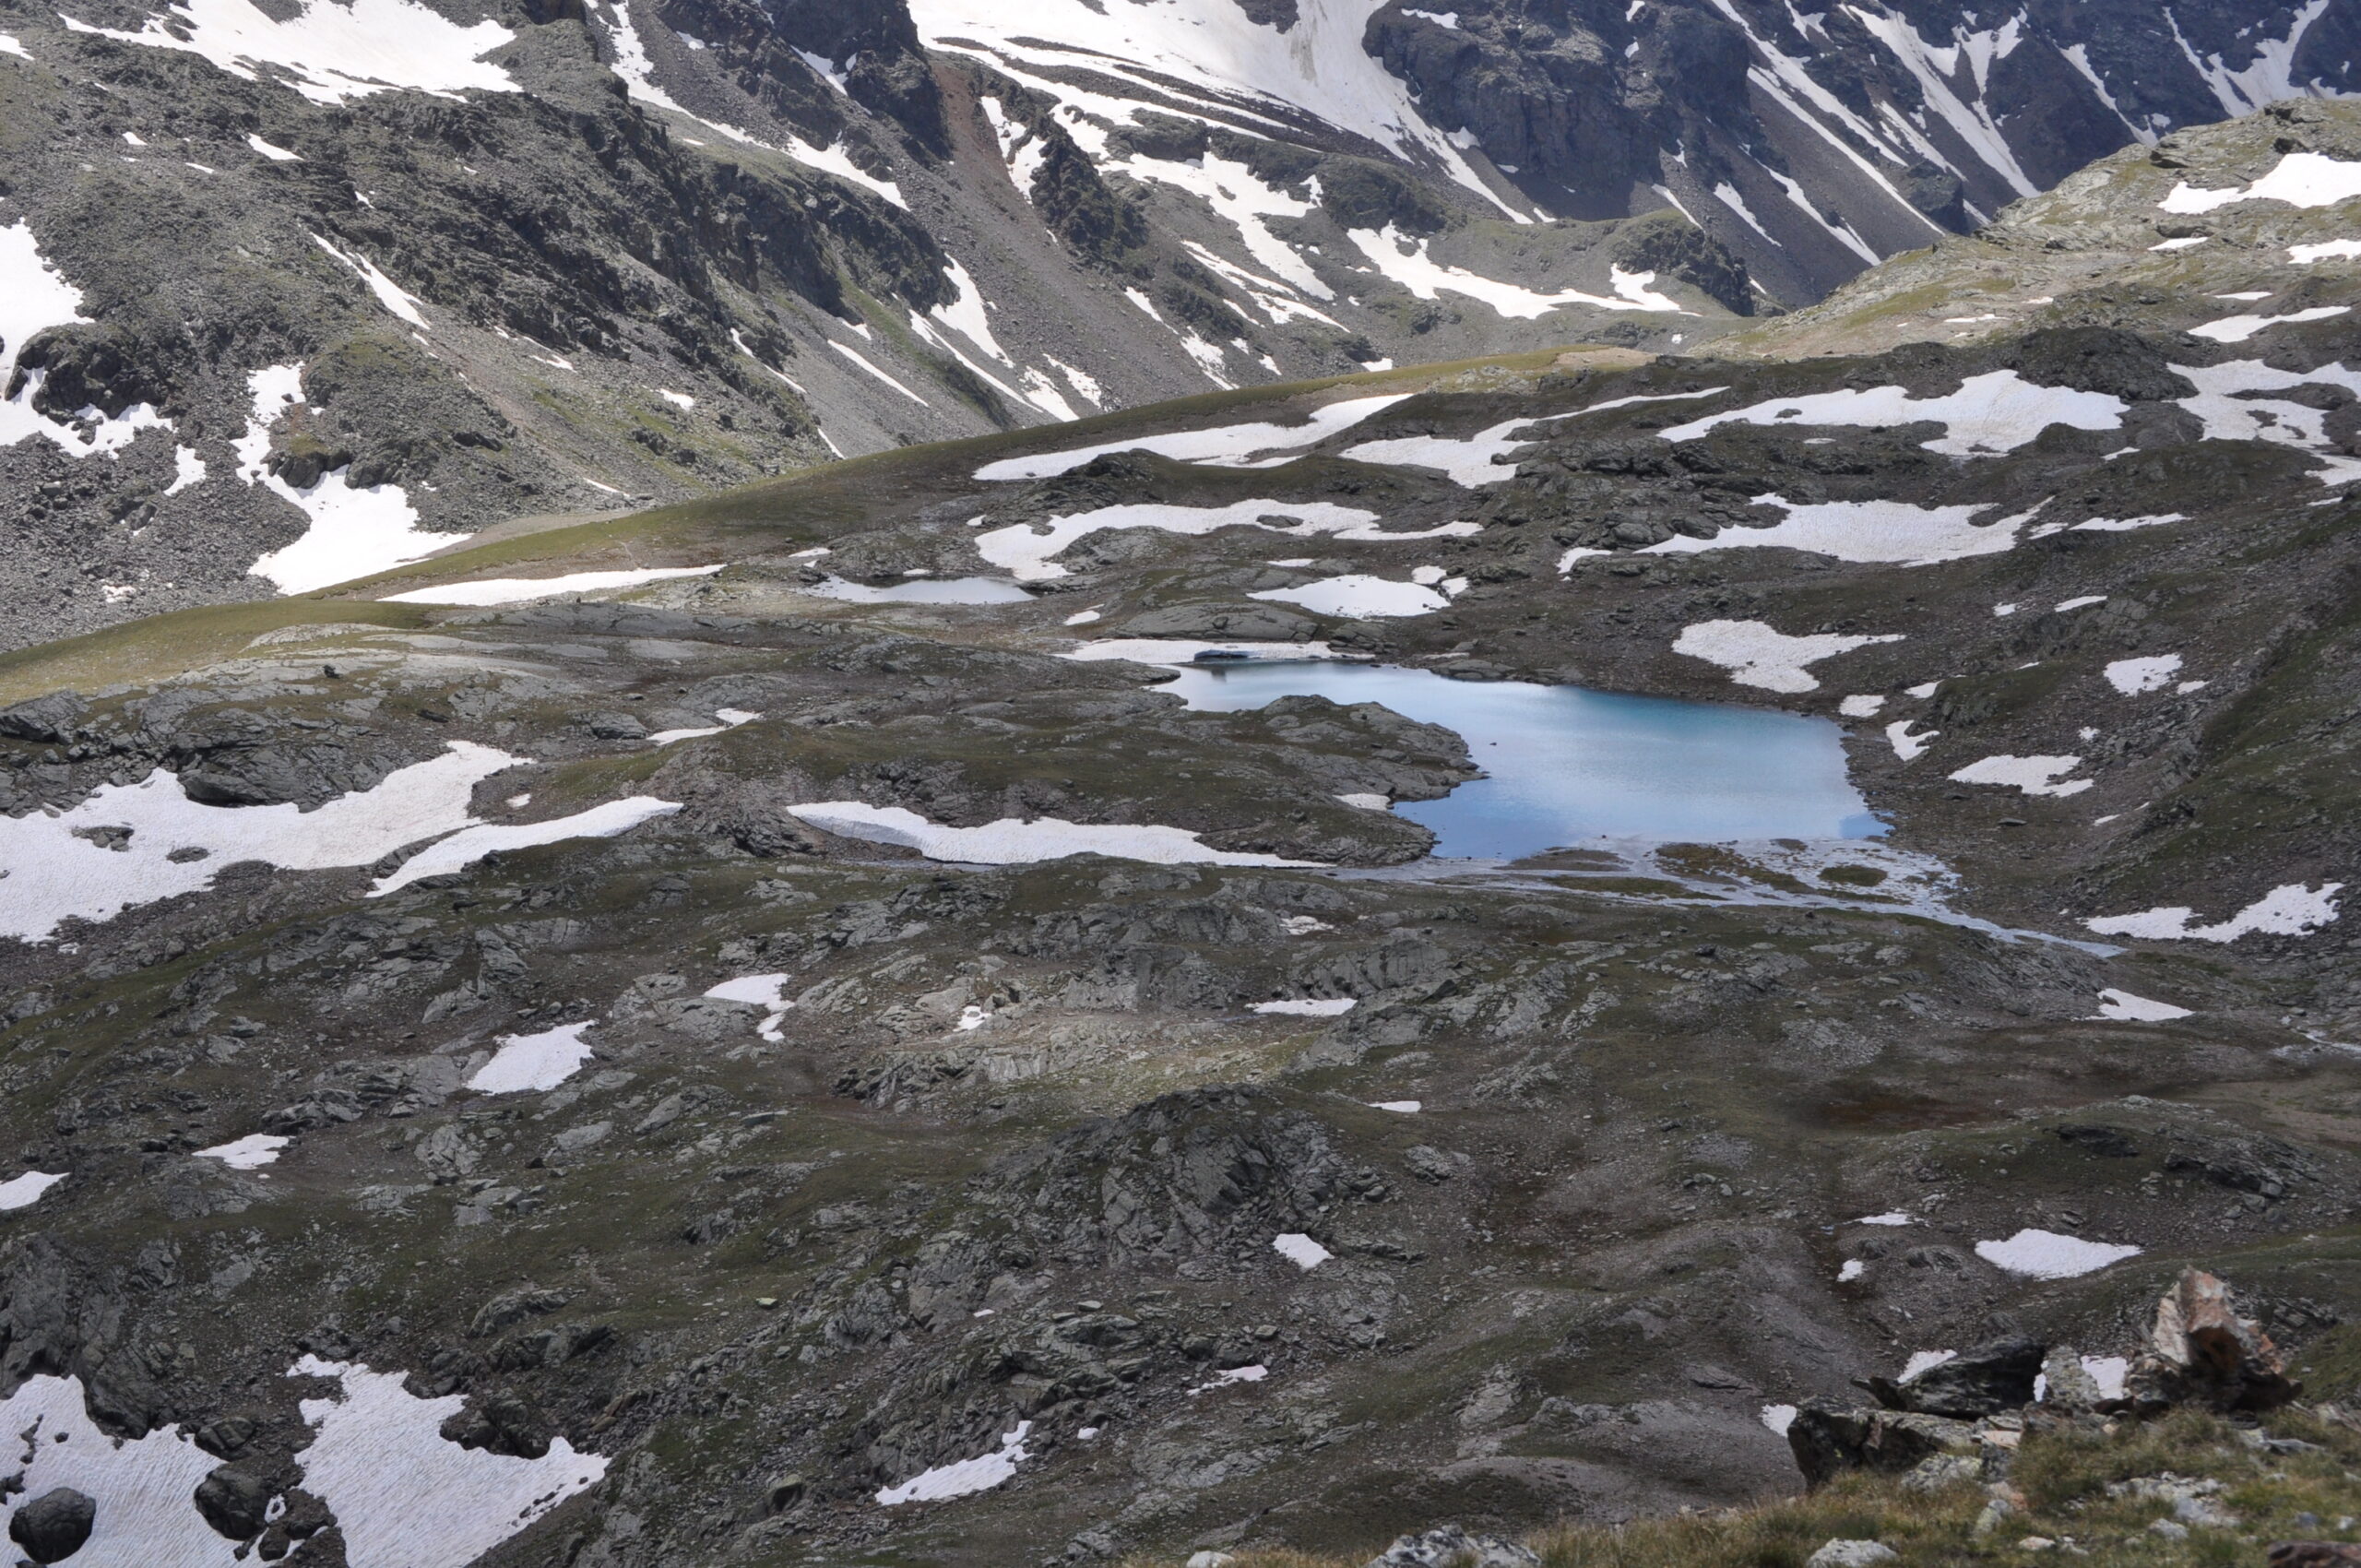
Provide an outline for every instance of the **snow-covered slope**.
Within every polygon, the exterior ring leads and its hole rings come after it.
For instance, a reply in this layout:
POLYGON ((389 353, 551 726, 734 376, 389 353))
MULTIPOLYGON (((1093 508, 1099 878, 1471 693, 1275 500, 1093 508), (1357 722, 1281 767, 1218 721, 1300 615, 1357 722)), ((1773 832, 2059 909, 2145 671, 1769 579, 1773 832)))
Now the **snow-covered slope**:
POLYGON ((2047 18, 1936 8, 1809 12, 1739 0, 1612 0, 1550 7, 1477 0, 1447 11, 1385 0, 815 0, 773 7, 738 0, 86 0, 13 18, 0 58, 0 125, 10 180, 0 198, 0 498, 17 505, 20 545, 0 570, 11 643, 182 604, 305 590, 417 558, 477 528, 522 515, 587 516, 908 443, 1079 417, 1196 391, 1584 340, 1682 352, 1767 305, 1807 303, 1879 255, 1927 244, 2120 145, 2280 96, 2342 90, 2354 26, 2331 2, 2047 18))

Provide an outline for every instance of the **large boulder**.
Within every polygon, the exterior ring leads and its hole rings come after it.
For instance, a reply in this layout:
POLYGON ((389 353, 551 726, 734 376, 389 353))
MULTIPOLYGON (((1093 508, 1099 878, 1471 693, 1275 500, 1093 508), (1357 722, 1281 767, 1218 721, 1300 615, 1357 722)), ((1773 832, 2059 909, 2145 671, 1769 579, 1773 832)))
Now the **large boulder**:
POLYGON ((96 1500, 72 1488, 55 1488, 18 1508, 9 1520, 8 1536, 33 1562, 45 1565, 62 1562, 77 1553, 89 1539, 95 1523, 96 1500))
POLYGON ((1445 1525, 1426 1532, 1400 1537, 1363 1568, 1539 1568, 1540 1559, 1531 1550, 1493 1536, 1471 1535, 1456 1525, 1445 1525))
POLYGON ((249 1541, 263 1533, 272 1492, 265 1480, 228 1465, 211 1471, 196 1488, 194 1501, 200 1514, 218 1533, 233 1541, 249 1541))
POLYGON ((2013 1336, 1994 1340, 1968 1349, 1906 1380, 1869 1378, 1862 1384, 1885 1408, 1969 1420, 2016 1409, 2034 1401, 2036 1377, 2042 1372, 2047 1347, 2030 1338, 2013 1336))
POLYGON ((1809 1486, 1818 1487, 1844 1472, 1858 1468, 1896 1474, 1912 1470, 1928 1458, 1945 1454, 1971 1455, 1977 1452, 1977 1430, 1969 1422, 1918 1412, 1852 1408, 1816 1398, 1801 1404, 1786 1432, 1790 1448, 1809 1486))
POLYGON ((2159 1301, 2147 1341, 2126 1379, 2126 1393, 2135 1408, 2153 1410, 2190 1402, 2226 1411, 2266 1411, 2290 1403, 2301 1391, 2301 1385, 2288 1376, 2275 1347, 2257 1324, 2236 1313, 2225 1282, 2204 1271, 2187 1269, 2159 1301))

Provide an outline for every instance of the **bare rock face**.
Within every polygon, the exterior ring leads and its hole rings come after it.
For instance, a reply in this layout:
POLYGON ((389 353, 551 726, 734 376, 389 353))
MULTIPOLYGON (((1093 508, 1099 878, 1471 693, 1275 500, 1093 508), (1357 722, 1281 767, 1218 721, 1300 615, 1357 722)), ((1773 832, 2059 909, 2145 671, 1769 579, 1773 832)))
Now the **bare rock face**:
POLYGON ((2274 1346, 2254 1321, 2237 1315, 2224 1280, 2204 1271, 2188 1269, 2159 1301, 2145 1348, 2127 1378, 2127 1391, 2137 1408, 2153 1409, 2181 1403, 2201 1403, 2221 1410, 2260 1411, 2275 1408, 2293 1401, 2302 1389, 2289 1375, 2274 1346))

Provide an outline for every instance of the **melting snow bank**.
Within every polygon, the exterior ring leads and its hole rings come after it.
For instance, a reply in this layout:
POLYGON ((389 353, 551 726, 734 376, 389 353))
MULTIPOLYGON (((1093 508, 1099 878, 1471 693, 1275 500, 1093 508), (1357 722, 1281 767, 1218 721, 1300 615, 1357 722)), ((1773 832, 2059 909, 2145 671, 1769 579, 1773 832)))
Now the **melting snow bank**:
POLYGON ((0 1182, 0 1211, 9 1211, 27 1207, 37 1202, 51 1187, 66 1179, 66 1172, 48 1173, 36 1170, 29 1170, 6 1182, 0 1182))
POLYGON ((1047 518, 1038 533, 1032 525, 1019 523, 977 535, 974 544, 986 562, 1008 570, 1019 583, 1066 576, 1067 569, 1050 560, 1082 539, 1099 531, 1144 527, 1196 538, 1228 527, 1253 527, 1297 538, 1328 537, 1357 542, 1407 541, 1473 535, 1480 531, 1481 524, 1454 521, 1424 530, 1389 531, 1378 527, 1378 513, 1323 502, 1298 504, 1253 498, 1217 507, 1193 507, 1154 503, 1129 504, 1047 518))
POLYGON ((1355 998, 1332 999, 1288 999, 1252 1004, 1249 1011, 1261 1015, 1325 1017, 1338 1016, 1352 1010, 1358 1004, 1355 998))
POLYGON ((1290 860, 1269 854, 1220 851, 1202 844, 1199 834, 1169 826, 1078 824, 1050 816, 1027 822, 1007 817, 972 829, 939 825, 902 807, 877 807, 853 800, 788 807, 790 815, 839 837, 907 846, 933 860, 971 864, 1019 864, 1088 853, 1163 864, 1201 863, 1240 866, 1311 867, 1323 862, 1290 860))
POLYGON ((2225 944, 2248 934, 2301 935, 2332 922, 2339 917, 2336 897, 2343 884, 2331 881, 2314 891, 2307 883, 2283 885, 2225 921, 2210 925, 2191 925, 2197 912, 2189 907, 2160 907, 2135 913, 2087 920, 2084 926, 2096 933, 2157 940, 2197 940, 2225 944))
MULTIPOLYGON (((1771 528, 1724 527, 1710 540, 1679 534, 1630 554, 1678 554, 1742 548, 1786 548, 1856 563, 1893 563, 1914 567, 2011 550, 2017 541, 2018 530, 2034 516, 2033 510, 1979 524, 1976 516, 1998 509, 1990 504, 1924 507, 1894 501, 1792 503, 1774 493, 1752 497, 1751 504, 1783 508, 1788 515, 1771 528)), ((1575 547, 1560 558, 1561 576, 1576 560, 1610 552, 1575 547)))
POLYGON ((2141 1253, 2142 1249, 2131 1244, 2103 1243, 2035 1229, 2024 1229, 2004 1241, 1986 1241, 1975 1243, 1976 1254, 2003 1271, 2038 1279, 2058 1279, 2082 1277, 2141 1253))
POLYGON ((1291 451, 1311 445, 1364 421, 1410 396, 1406 393, 1346 399, 1317 409, 1302 425, 1283 425, 1267 422, 1244 422, 1202 430, 1136 436, 1058 452, 998 460, 977 469, 979 481, 1036 480, 1065 473, 1108 453, 1143 450, 1182 461, 1226 467, 1269 466, 1248 463, 1257 454, 1291 451))
MULTIPOLYGON (((6 389, 25 344, 41 330, 89 320, 80 312, 82 294, 42 257, 30 227, 22 220, 0 230, 0 344, 5 344, 5 357, 0 359, 0 391, 6 389)), ((73 423, 53 419, 36 410, 32 402, 47 372, 30 369, 17 396, 0 403, 0 446, 10 445, 38 434, 73 457, 118 453, 144 428, 173 428, 149 403, 136 404, 110 419, 95 407, 82 409, 73 423)))
POLYGON ((1012 1479, 1018 1464, 1029 1457, 1023 1444, 1032 1423, 1020 1420, 1014 1429, 1002 1437, 1000 1450, 929 1470, 896 1486, 881 1489, 874 1496, 879 1505, 891 1507, 913 1502, 946 1500, 991 1490, 1012 1479))
MULTIPOLYGON (((465 1407, 463 1395, 422 1400, 405 1392, 400 1372, 376 1372, 360 1363, 327 1362, 307 1354, 288 1375, 338 1379, 342 1397, 302 1400, 300 1413, 315 1432, 312 1444, 292 1456, 303 1472, 303 1488, 325 1501, 336 1515, 350 1568, 447 1568, 472 1562, 604 1476, 609 1462, 602 1455, 576 1452, 564 1436, 554 1437, 545 1456, 530 1459, 466 1448, 440 1435, 442 1423, 465 1407)), ((214 1461, 199 1453, 202 1467, 181 1489, 184 1499, 214 1461)), ((149 1562, 196 1562, 159 1553, 149 1562)))
POLYGON ((1946 425, 1946 434, 1921 444, 1928 450, 1960 457, 2012 450, 2030 443, 2052 423, 2094 431, 2117 430, 2129 405, 2111 395, 2034 385, 2011 369, 1964 378, 1958 391, 1928 398, 1916 398, 1898 386, 1775 398, 1667 428, 1658 433, 1665 440, 1680 442, 1702 437, 1722 423, 1735 422, 1778 426, 1885 426, 1933 421, 1946 425))
POLYGON ((1619 398, 1555 415, 1522 417, 1499 423, 1466 437, 1418 435, 1366 442, 1345 450, 1341 456, 1353 460, 1382 465, 1433 469, 1444 472, 1465 489, 1502 482, 1514 477, 1515 465, 1499 463, 1496 459, 1539 442, 1539 434, 1512 440, 1512 433, 1586 414, 1642 404, 1695 399, 1720 395, 1726 387, 1711 387, 1691 392, 1619 398))
POLYGON ((722 722, 712 726, 679 728, 655 731, 646 738, 650 744, 661 746, 718 734, 761 719, 763 715, 753 711, 724 707, 716 710, 715 717, 722 722))
POLYGON ((753 1004, 765 1009, 765 1016, 756 1028, 760 1038, 769 1042, 782 1039, 781 1021, 795 1004, 786 997, 784 989, 789 975, 781 972, 743 977, 719 983, 702 993, 706 998, 753 1004))
POLYGON ((326 105, 403 87, 451 98, 461 90, 517 91, 518 84, 502 68, 481 59, 517 35, 493 20, 462 28, 413 0, 357 0, 333 5, 321 0, 297 6, 284 21, 246 0, 182 0, 164 16, 149 16, 136 33, 98 27, 62 16, 68 29, 125 42, 199 54, 228 73, 250 82, 259 80, 255 65, 273 65, 286 72, 287 85, 314 102, 326 105))
POLYGON ((2099 992, 2101 1003, 2097 1019, 2119 1021, 2163 1022, 2192 1016, 2191 1010, 2168 1004, 2147 999, 2118 989, 2107 988, 2099 992))
POLYGON ((1546 294, 1516 284, 1490 279, 1431 259, 1427 239, 1410 240, 1390 224, 1382 231, 1349 230, 1347 237, 1382 274, 1419 299, 1432 301, 1442 291, 1477 300, 1504 317, 1533 320, 1566 305, 1578 304, 1607 310, 1687 314, 1678 302, 1653 289, 1655 272, 1630 273, 1618 267, 1610 267, 1611 297, 1573 290, 1546 294))
MULTIPOLYGON (((0 1503, 0 1521, 12 1520, 15 1509, 57 1487, 70 1487, 92 1498, 97 1505, 90 1536, 71 1561, 111 1568, 236 1568, 242 1548, 215 1532, 194 1504, 195 1488, 220 1463, 182 1431, 161 1428, 136 1440, 117 1441, 101 1432, 89 1418, 82 1382, 78 1378, 35 1375, 0 1404, 0 1429, 15 1441, 5 1458, 18 1483, 0 1503)), ((353 1555, 353 1568, 376 1568, 353 1555)))
POLYGON ((1981 759, 1948 775, 1952 781, 2014 788, 2030 796, 2070 796, 2094 787, 2094 779, 2065 780, 2062 777, 2081 766, 2083 759, 2076 755, 2021 756, 1999 754, 1981 759))
POLYGON ((430 845, 371 887, 369 897, 382 897, 426 877, 458 871, 497 852, 540 846, 573 838, 617 837, 646 822, 681 811, 681 804, 644 795, 604 803, 568 816, 536 823, 508 826, 477 824, 430 845))
MULTIPOLYGON (((1416 581, 1397 581, 1366 574, 1349 574, 1318 579, 1294 587, 1249 593, 1252 600, 1294 603, 1320 614, 1355 618, 1390 618, 1419 616, 1449 607, 1450 600, 1444 584, 1430 586, 1416 581)), ((1464 586, 1466 579, 1453 579, 1464 586)))
POLYGON ((1821 635, 1797 636, 1781 634, 1763 622, 1716 620, 1686 626, 1673 645, 1674 651, 1729 669, 1733 682, 1783 693, 1801 693, 1817 689, 1820 683, 1805 666, 1861 647, 1904 640, 1901 635, 1821 635))
POLYGON ((267 468, 271 425, 304 400, 300 362, 256 370, 247 377, 253 402, 245 432, 231 444, 239 456, 238 478, 250 487, 258 483, 303 513, 311 522, 302 538, 257 559, 248 570, 272 583, 281 594, 305 593, 415 562, 452 543, 455 536, 420 531, 417 514, 401 487, 389 484, 355 488, 349 481, 349 465, 325 473, 301 490, 267 468))
POLYGON ((291 1139, 285 1136, 264 1134, 254 1134, 233 1141, 195 1151, 196 1158, 213 1158, 234 1170, 253 1170, 276 1162, 291 1139))
POLYGON ((2170 214, 2197 215, 2247 200, 2268 200, 2308 208, 2332 205, 2361 194, 2361 162, 2343 161, 2316 152, 2289 152, 2269 172, 2247 185, 2204 191, 2181 183, 2156 206, 2170 214))
POLYGON ((1188 1396, 1194 1396, 1204 1392, 1242 1384, 1261 1383, 1268 1377, 1268 1369, 1265 1364, 1254 1363, 1247 1365, 1216 1371, 1206 1382, 1188 1387, 1184 1392, 1188 1396))
POLYGON ((348 793, 306 813, 294 804, 230 808, 203 805, 188 798, 175 775, 159 769, 136 785, 107 785, 65 813, 0 819, 0 935, 45 940, 66 918, 104 921, 127 909, 208 887, 222 866, 256 860, 288 871, 362 866, 406 845, 470 826, 469 807, 475 785, 523 759, 471 742, 457 742, 446 754, 397 770, 369 790, 348 793), (84 835, 96 828, 129 829, 121 849, 108 849, 84 835))
POLYGON ((627 589, 667 579, 713 575, 724 569, 722 564, 681 568, 656 568, 576 573, 547 578, 500 578, 446 584, 388 595, 382 601, 481 607, 509 604, 571 593, 590 593, 627 589))
POLYGON ((497 851, 587 837, 610 837, 681 808, 675 803, 637 796, 551 821, 495 827, 469 814, 476 784, 526 759, 472 742, 454 742, 445 755, 398 769, 370 790, 340 795, 308 812, 292 803, 227 809, 191 801, 176 776, 160 768, 136 785, 106 785, 66 812, 0 820, 0 935, 46 941, 67 918, 103 921, 131 908, 208 888, 223 866, 257 861, 288 872, 362 866, 421 840, 436 839, 371 888, 376 897, 430 875, 457 871, 497 851))
POLYGON ((1332 1252, 1305 1233, 1283 1233, 1274 1237, 1273 1249, 1303 1270, 1309 1271, 1330 1260, 1334 1255, 1332 1252))
POLYGON ((537 1034, 504 1036, 493 1056, 467 1081, 465 1087, 485 1094, 549 1090, 566 1081, 592 1054, 592 1049, 579 1038, 592 1025, 591 1021, 561 1026, 537 1034))

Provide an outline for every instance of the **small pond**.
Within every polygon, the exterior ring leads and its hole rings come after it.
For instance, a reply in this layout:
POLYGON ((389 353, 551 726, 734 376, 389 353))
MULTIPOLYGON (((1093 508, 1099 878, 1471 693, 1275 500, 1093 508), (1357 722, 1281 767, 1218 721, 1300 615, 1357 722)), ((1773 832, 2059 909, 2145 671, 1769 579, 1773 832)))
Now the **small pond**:
POLYGON ((1425 670, 1304 660, 1182 665, 1172 691, 1201 710, 1250 710, 1288 695, 1314 695, 1343 704, 1376 702, 1406 717, 1454 729, 1489 777, 1461 785, 1443 800, 1397 804, 1394 811, 1436 831, 1439 857, 1513 859, 1603 837, 1667 841, 1867 838, 1886 833, 1847 776, 1840 729, 1833 720, 1746 707, 1509 682, 1459 682, 1425 670))

